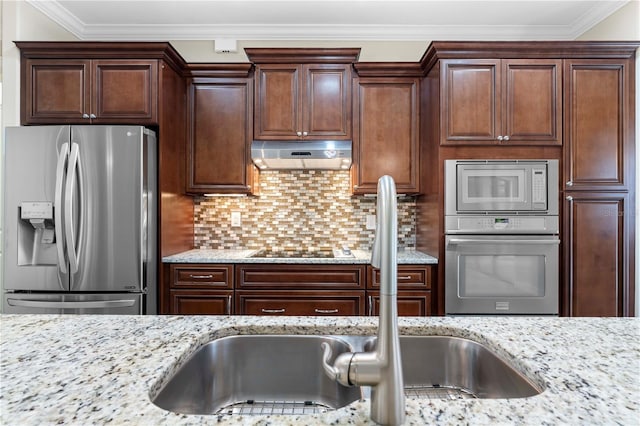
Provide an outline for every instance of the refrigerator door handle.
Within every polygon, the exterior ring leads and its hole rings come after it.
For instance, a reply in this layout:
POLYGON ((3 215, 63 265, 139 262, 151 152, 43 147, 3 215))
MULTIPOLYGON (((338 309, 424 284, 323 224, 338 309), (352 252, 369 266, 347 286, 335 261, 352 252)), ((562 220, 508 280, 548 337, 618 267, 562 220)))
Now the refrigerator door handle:
POLYGON ((54 202, 55 210, 54 215, 55 231, 56 245, 59 269, 63 274, 67 274, 67 262, 64 254, 65 248, 64 246, 65 242, 63 238, 63 212, 62 195, 65 178, 65 168, 69 154, 69 143, 64 143, 61 148, 58 158, 56 170, 55 198, 54 202))
POLYGON ((78 168, 79 151, 79 147, 77 143, 73 143, 70 151, 65 190, 64 215, 65 217, 65 230, 66 244, 70 265, 70 272, 75 274, 78 270, 78 256, 76 251, 73 221, 73 190, 74 176, 77 166, 78 168))
POLYGON ((107 300, 99 301, 48 301, 28 300, 8 298, 7 302, 9 306, 35 308, 71 309, 84 308, 108 308, 129 307, 134 306, 136 299, 107 300))

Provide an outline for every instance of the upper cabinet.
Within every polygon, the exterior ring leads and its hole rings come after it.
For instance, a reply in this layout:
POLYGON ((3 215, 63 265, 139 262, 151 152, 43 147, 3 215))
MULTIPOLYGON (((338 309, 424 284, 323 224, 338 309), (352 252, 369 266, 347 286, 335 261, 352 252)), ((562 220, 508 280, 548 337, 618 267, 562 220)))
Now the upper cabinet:
POLYGON ((251 69, 251 64, 223 65, 210 65, 188 66, 197 76, 189 79, 188 96, 187 180, 187 193, 253 193, 253 167, 249 158, 250 146, 252 137, 253 99, 253 81, 248 76, 251 69))
POLYGON ((22 115, 23 124, 88 123, 101 124, 120 123, 157 124, 157 93, 158 65, 156 60, 102 60, 30 59, 24 62, 24 84, 25 100, 22 115))
MULTIPOLYGON (((402 63, 382 70, 378 69, 378 64, 358 64, 357 70, 360 77, 354 79, 354 106, 353 110, 354 124, 354 161, 352 167, 353 194, 376 194, 378 178, 387 174, 394 178, 398 193, 415 194, 420 193, 419 180, 420 157, 419 146, 419 96, 420 78, 412 75, 397 76, 397 71, 402 69, 402 63)), ((411 68, 407 65, 407 75, 411 68)))
POLYGON ((358 59, 359 49, 245 49, 250 61, 256 64, 255 77, 255 95, 254 140, 316 140, 321 139, 344 140, 351 139, 351 64, 358 59))
POLYGON ((460 60, 448 59, 441 62, 441 100, 444 114, 441 123, 442 145, 471 144, 546 145, 560 145, 562 140, 562 61, 551 59, 468 59, 460 60))
POLYGON ((15 42, 21 52, 21 121, 22 125, 37 124, 124 124, 157 125, 159 121, 158 105, 159 101, 160 68, 169 64, 175 69, 179 69, 184 62, 168 43, 102 42, 15 42))
POLYGON ((609 59, 574 59, 565 61, 565 121, 566 125, 564 159, 565 190, 625 190, 632 184, 631 167, 633 160, 633 112, 631 75, 632 64, 631 60, 609 59))

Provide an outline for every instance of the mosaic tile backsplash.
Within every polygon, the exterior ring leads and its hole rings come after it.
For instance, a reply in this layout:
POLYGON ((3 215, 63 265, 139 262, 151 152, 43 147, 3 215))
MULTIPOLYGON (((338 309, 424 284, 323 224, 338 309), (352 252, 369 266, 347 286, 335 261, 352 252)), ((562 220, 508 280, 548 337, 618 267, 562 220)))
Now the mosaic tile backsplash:
MULTIPOLYGON (((376 214, 376 197, 351 196, 349 171, 328 171, 306 170, 302 171, 262 171, 260 177, 260 196, 228 197, 220 196, 195 198, 195 249, 254 249, 269 248, 279 250, 295 249, 313 251, 337 248, 346 243, 351 249, 368 250, 372 247, 375 231, 366 229, 366 216, 376 214), (241 212, 241 226, 231 226, 231 212, 241 212)), ((416 203, 414 197, 400 197, 398 201, 398 249, 415 249, 416 203)))

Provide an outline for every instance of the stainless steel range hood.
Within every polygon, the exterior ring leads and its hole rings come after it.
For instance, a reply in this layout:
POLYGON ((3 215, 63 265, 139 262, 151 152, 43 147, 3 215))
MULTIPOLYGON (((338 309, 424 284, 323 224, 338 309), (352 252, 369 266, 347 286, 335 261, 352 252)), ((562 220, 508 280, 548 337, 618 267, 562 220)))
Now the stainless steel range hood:
POLYGON ((307 141, 303 142, 293 141, 270 141, 256 140, 252 142, 251 152, 252 160, 256 166, 262 169, 285 170, 303 170, 307 169, 328 170, 349 170, 352 160, 351 150, 352 142, 343 140, 335 141, 307 141))

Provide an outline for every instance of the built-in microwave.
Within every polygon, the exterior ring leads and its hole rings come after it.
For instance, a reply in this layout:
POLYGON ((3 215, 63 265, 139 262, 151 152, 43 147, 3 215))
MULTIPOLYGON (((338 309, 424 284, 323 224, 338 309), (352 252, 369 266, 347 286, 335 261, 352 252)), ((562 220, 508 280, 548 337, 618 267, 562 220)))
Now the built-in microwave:
POLYGON ((469 214, 516 213, 558 215, 558 160, 445 160, 445 215, 469 214))

